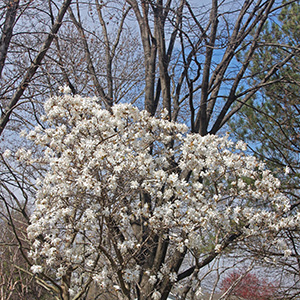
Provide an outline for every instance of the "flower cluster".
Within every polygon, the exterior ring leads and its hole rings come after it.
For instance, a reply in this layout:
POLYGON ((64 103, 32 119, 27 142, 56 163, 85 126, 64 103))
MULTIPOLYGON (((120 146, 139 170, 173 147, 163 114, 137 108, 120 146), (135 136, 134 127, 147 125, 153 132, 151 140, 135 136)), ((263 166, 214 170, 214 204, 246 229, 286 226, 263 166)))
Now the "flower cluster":
MULTIPOLYGON (((177 274, 170 265, 151 266, 145 262, 145 245, 150 246, 151 237, 157 236, 169 242, 174 250, 168 252, 191 250, 195 255, 206 249, 214 250, 218 253, 224 249, 223 240, 229 234, 238 232, 242 236, 260 235, 299 224, 299 216, 285 217, 285 212, 289 211, 289 200, 278 190, 280 183, 257 159, 244 153, 245 145, 241 142, 235 144, 226 137, 208 135, 203 137, 197 134, 187 134, 187 126, 152 117, 146 112, 126 104, 115 105, 111 113, 101 108, 96 99, 77 96, 64 95, 49 99, 45 105, 46 115, 44 119, 50 126, 46 129, 38 128, 28 133, 27 137, 44 148, 43 156, 35 159, 22 152, 18 156, 33 163, 45 163, 48 167, 36 197, 35 208, 28 231, 29 238, 33 241, 31 254, 36 263, 33 272, 41 272, 39 264, 58 270, 56 278, 62 278, 67 271, 76 272, 81 281, 90 277, 105 287, 111 282, 111 286, 118 284, 123 277, 123 285, 129 287, 131 282, 139 281, 145 272, 143 266, 149 267, 148 283, 156 290, 162 280, 177 281, 177 274), (102 282, 103 277, 109 278, 102 282)), ((76 291, 79 287, 75 279, 71 285, 76 291)), ((154 291, 152 298, 159 299, 159 291, 154 291)))

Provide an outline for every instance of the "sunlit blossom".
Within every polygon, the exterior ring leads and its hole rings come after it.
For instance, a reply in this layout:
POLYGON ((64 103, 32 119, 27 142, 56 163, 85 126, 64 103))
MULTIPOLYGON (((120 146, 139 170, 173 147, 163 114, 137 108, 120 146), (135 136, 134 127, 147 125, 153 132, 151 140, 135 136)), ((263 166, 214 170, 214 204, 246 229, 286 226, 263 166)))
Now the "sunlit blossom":
MULTIPOLYGON (((127 284, 137 282, 145 275, 152 292, 152 299, 160 299, 159 283, 165 279, 174 284, 179 280, 171 259, 161 262, 152 269, 153 261, 146 261, 157 244, 169 243, 168 253, 201 255, 204 248, 220 254, 227 246, 223 241, 228 236, 238 232, 243 239, 255 235, 264 239, 268 233, 299 225, 300 214, 289 218, 285 214, 290 208, 289 199, 279 192, 280 183, 264 165, 255 158, 244 153, 246 146, 243 142, 234 143, 225 136, 187 134, 187 126, 152 117, 148 113, 128 104, 114 105, 112 114, 102 109, 96 99, 67 94, 49 99, 45 104, 46 120, 50 127, 45 129, 38 127, 26 136, 44 149, 42 157, 20 148, 15 155, 16 158, 38 167, 42 164, 47 167, 44 177, 40 179, 34 210, 28 230, 28 236, 32 243, 31 258, 41 264, 32 266, 32 272, 38 273, 49 266, 57 271, 57 277, 61 278, 66 272, 72 272, 70 288, 76 292, 80 288, 79 281, 90 277, 102 288, 117 286, 119 290, 127 284), (122 261, 122 266, 115 267, 115 261, 122 261), (136 265, 139 260, 148 270, 136 265)), ((291 253, 286 245, 274 238, 274 246, 287 256, 291 253)))

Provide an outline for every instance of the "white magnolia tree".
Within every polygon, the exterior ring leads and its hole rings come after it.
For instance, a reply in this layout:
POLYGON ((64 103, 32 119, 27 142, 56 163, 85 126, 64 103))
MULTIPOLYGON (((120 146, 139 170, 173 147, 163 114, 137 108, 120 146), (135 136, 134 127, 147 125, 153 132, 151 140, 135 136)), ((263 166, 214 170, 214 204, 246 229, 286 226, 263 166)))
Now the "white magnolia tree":
POLYGON ((287 216, 290 208, 288 198, 278 191, 280 183, 260 161, 244 153, 245 144, 241 142, 235 144, 224 137, 212 135, 188 134, 186 125, 167 121, 163 116, 159 119, 128 104, 114 105, 111 112, 102 109, 95 99, 65 94, 61 96, 50 98, 45 105, 47 128, 38 127, 26 136, 43 149, 42 156, 20 149, 15 156, 40 170, 44 169, 45 173, 38 182, 39 187, 28 233, 32 244, 31 257, 33 262, 32 271, 42 278, 46 278, 47 285, 62 299, 79 299, 93 283, 100 292, 111 293, 111 299, 165 299, 181 284, 180 293, 184 299, 201 284, 196 280, 202 269, 225 251, 229 252, 236 244, 258 238, 263 242, 280 248, 287 256, 291 252, 275 237, 281 228, 292 228, 299 224, 300 215, 287 216))

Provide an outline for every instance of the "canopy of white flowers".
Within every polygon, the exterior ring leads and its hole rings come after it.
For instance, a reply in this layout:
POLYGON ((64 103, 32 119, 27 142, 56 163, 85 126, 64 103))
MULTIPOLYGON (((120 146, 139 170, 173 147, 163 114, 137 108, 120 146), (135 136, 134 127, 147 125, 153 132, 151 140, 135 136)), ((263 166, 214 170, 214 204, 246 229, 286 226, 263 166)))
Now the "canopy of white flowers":
POLYGON ((34 262, 32 272, 55 272, 58 281, 69 276, 68 288, 71 296, 79 293, 86 283, 94 280, 100 288, 116 287, 124 296, 135 298, 136 283, 142 293, 143 286, 153 299, 159 299, 166 287, 174 284, 182 278, 183 262, 186 255, 195 259, 195 263, 209 255, 217 256, 232 243, 253 236, 270 236, 282 228, 296 226, 299 222, 299 215, 287 216, 289 201, 279 190, 280 182, 256 158, 245 154, 246 147, 243 142, 233 143, 228 138, 209 135, 189 134, 185 125, 167 121, 164 117, 156 118, 128 104, 114 105, 111 113, 101 108, 96 99, 65 94, 48 100, 45 105, 47 128, 37 127, 26 136, 43 149, 41 156, 31 155, 21 148, 16 154, 18 158, 38 167, 46 168, 45 176, 38 181, 39 188, 28 232, 32 245, 31 256, 34 262))

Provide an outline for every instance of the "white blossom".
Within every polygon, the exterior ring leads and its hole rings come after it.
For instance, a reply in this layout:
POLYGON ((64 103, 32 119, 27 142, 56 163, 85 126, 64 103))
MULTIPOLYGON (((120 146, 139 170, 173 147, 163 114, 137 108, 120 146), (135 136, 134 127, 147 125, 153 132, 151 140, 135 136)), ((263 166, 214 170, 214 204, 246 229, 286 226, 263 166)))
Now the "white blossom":
POLYGON ((59 91, 62 93, 66 94, 70 94, 71 92, 71 88, 70 90, 69 86, 65 85, 60 87, 59 86, 59 91))
POLYGON ((284 252, 284 257, 288 257, 291 256, 292 252, 290 249, 285 249, 284 252))
POLYGON ((172 282, 176 282, 177 280, 177 274, 174 272, 173 272, 169 274, 170 281, 172 282))
POLYGON ((157 300, 161 299, 161 293, 155 290, 152 294, 152 298, 153 300, 157 300))
MULTIPOLYGON (((80 280, 92 277, 101 288, 114 285, 120 287, 119 276, 128 283, 139 281, 140 276, 145 276, 154 289, 158 281, 166 278, 175 284, 177 276, 168 260, 156 267, 155 275, 150 262, 147 270, 136 269, 136 261, 149 258, 152 250, 144 248, 157 238, 160 243, 169 242, 168 255, 177 251, 205 255, 202 251, 222 252, 225 244, 213 243, 238 232, 245 241, 253 235, 263 240, 282 229, 298 226, 300 222, 300 214, 287 217, 290 206, 289 199, 279 191, 280 181, 257 159, 244 153, 246 146, 243 142, 234 143, 224 136, 189 134, 185 125, 157 118, 128 104, 114 105, 111 113, 101 108, 96 99, 67 95, 50 98, 45 104, 45 120, 50 126, 45 129, 38 127, 26 136, 42 148, 42 155, 21 149, 15 153, 16 159, 46 170, 37 191, 34 210, 28 228, 28 238, 32 241, 31 258, 41 264, 32 266, 32 272, 38 273, 48 266, 57 270, 58 279, 73 266, 71 289, 75 290, 80 280), (112 265, 114 261, 122 261, 122 268, 116 277, 116 267, 112 265), (168 146, 174 141, 172 149, 168 146)), ((286 246, 275 238, 273 246, 284 252, 286 256, 291 254, 286 246)), ((160 293, 155 289, 150 297, 160 299, 160 293)), ((69 92, 66 87, 61 92, 69 92)))
POLYGON ((130 187, 133 189, 137 189, 139 187, 139 183, 135 180, 130 183, 130 187))
POLYGON ((7 149, 6 149, 3 154, 2 154, 4 158, 9 158, 12 154, 11 150, 7 149))
POLYGON ((215 247, 215 251, 218 253, 220 253, 222 249, 222 245, 221 244, 217 244, 215 247))
POLYGON ((129 282, 134 282, 138 281, 139 274, 139 270, 137 269, 133 270, 129 269, 126 269, 124 272, 124 279, 125 281, 131 283, 129 282))
POLYGON ((32 265, 31 267, 31 271, 35 274, 42 273, 43 271, 43 267, 39 265, 32 265))
POLYGON ((203 296, 202 288, 200 287, 196 290, 195 295, 196 297, 200 297, 203 296))
POLYGON ((151 275, 149 278, 149 283, 153 285, 154 284, 157 282, 157 279, 155 275, 151 275))

